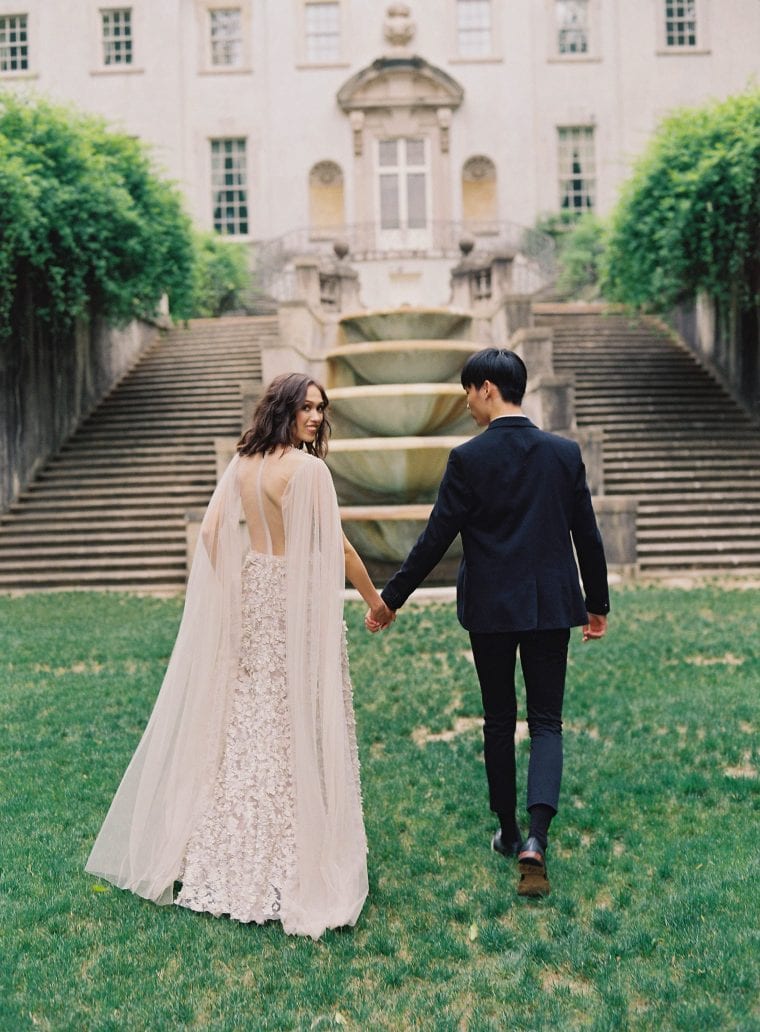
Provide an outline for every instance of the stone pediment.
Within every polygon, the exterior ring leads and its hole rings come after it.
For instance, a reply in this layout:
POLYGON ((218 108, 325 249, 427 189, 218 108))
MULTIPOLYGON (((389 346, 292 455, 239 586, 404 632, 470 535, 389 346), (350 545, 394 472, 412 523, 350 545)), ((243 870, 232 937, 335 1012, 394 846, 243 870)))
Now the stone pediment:
POLYGON ((464 90, 450 75, 417 56, 381 57, 348 80, 337 94, 338 103, 344 111, 367 111, 380 108, 385 109, 397 107, 422 107, 455 109, 463 102, 464 90))

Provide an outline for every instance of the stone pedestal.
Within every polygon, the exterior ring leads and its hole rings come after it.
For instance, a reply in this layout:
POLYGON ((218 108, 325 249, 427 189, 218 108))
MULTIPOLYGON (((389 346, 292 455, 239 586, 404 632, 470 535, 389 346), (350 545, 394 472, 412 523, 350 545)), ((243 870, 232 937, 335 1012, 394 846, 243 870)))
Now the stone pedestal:
POLYGON ((553 329, 542 327, 535 328, 524 326, 516 331, 510 338, 509 347, 525 362, 530 380, 548 375, 554 375, 554 362, 553 329))
POLYGON ((479 311, 492 308, 512 292, 512 266, 516 252, 504 251, 493 254, 471 255, 472 248, 469 241, 463 241, 459 244, 463 254, 462 261, 452 269, 451 276, 452 306, 471 311, 476 318, 479 311))
POLYGON ((574 376, 544 374, 534 379, 529 379, 528 386, 523 402, 523 410, 527 416, 543 430, 554 432, 572 430, 575 424, 574 376))
POLYGON ((241 431, 247 430, 251 425, 254 411, 263 391, 263 386, 257 381, 247 380, 240 383, 241 395, 241 431))
POLYGON ((604 431, 600 428, 584 428, 570 431, 564 431, 561 435, 577 441, 581 449, 586 470, 587 479, 592 495, 603 495, 605 490, 604 485, 604 457, 603 453, 604 437, 604 431))
POLYGON ((617 572, 632 575, 637 571, 637 539, 636 526, 638 499, 634 497, 615 497, 603 496, 592 499, 604 545, 608 565, 617 572))
POLYGON ((328 311, 347 312, 359 310, 362 306, 359 294, 359 275, 357 271, 349 266, 344 262, 339 260, 320 269, 319 275, 320 295, 320 305, 328 311))

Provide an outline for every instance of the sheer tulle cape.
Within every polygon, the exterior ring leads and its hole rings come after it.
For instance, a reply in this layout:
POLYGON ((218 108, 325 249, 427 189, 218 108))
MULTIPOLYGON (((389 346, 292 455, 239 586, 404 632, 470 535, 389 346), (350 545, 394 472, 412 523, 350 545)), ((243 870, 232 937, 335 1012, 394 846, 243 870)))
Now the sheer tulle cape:
MULTIPOLYGON (((230 690, 238 671, 241 610, 241 568, 248 545, 242 527, 238 458, 234 459, 221 479, 204 518, 189 580, 183 617, 165 678, 147 727, 114 798, 85 868, 88 872, 158 903, 172 903, 174 882, 179 879, 188 838, 208 799, 219 760, 230 690)), ((344 557, 337 501, 329 472, 323 461, 305 456, 286 487, 283 503, 286 549, 286 643, 288 692, 292 731, 293 780, 296 810, 296 848, 291 883, 284 888, 280 918, 286 932, 319 937, 326 928, 355 924, 367 894, 366 848, 359 787, 353 771, 342 684, 341 648, 344 557)))

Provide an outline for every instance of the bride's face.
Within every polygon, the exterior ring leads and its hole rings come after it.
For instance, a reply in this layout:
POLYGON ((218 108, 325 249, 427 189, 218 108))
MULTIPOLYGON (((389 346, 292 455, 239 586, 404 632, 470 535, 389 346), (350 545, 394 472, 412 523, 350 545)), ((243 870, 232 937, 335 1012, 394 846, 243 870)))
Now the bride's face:
POLYGON ((296 413, 293 431, 296 444, 307 443, 313 443, 324 418, 324 411, 325 407, 321 392, 314 384, 310 384, 303 403, 296 413))

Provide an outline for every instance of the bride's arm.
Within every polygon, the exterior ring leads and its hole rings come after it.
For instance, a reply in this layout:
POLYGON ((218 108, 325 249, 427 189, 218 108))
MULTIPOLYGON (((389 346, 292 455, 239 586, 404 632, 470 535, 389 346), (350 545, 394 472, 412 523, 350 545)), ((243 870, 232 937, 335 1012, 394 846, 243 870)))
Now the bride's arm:
POLYGON ((386 606, 372 582, 364 564, 357 552, 344 533, 343 535, 346 577, 359 593, 372 612, 374 619, 382 625, 386 625, 396 618, 386 606))

